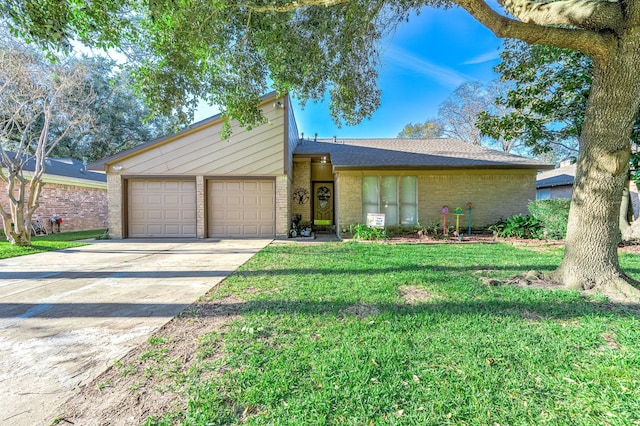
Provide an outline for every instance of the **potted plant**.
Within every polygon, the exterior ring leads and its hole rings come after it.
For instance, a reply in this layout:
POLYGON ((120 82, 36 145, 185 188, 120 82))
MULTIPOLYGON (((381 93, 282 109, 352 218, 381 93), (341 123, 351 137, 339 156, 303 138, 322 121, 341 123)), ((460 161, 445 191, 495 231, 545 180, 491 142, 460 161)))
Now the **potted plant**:
POLYGON ((312 231, 311 222, 301 222, 299 226, 300 228, 300 236, 306 237, 310 237, 312 231))

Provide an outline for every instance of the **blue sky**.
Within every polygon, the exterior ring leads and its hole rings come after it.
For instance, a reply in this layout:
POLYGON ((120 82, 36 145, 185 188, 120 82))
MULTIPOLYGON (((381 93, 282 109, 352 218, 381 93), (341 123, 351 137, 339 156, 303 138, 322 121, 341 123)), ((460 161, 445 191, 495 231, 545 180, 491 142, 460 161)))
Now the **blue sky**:
MULTIPOLYGON (((379 74, 378 84, 382 92, 381 106, 370 119, 366 119, 358 125, 338 127, 330 118, 328 99, 318 103, 309 100, 303 109, 294 97, 294 109, 299 131, 312 138, 315 132, 322 138, 338 137, 343 138, 394 138, 408 122, 417 123, 437 116, 438 106, 463 82, 473 80, 487 82, 499 77, 493 71, 493 67, 499 63, 499 52, 502 42, 487 29, 476 21, 465 11, 457 7, 449 10, 426 8, 418 15, 411 16, 409 22, 401 23, 395 32, 382 46, 383 66, 379 74)), ((215 108, 202 107, 196 114, 195 122, 218 112, 215 108)))
POLYGON ((382 105, 372 117, 356 126, 337 126, 329 116, 328 101, 316 104, 309 100, 303 110, 297 102, 294 109, 299 130, 307 137, 317 132, 319 137, 359 138, 374 137, 395 137, 405 124, 420 122, 436 117, 439 104, 445 99, 464 81, 475 80, 487 82, 498 77, 492 70, 499 61, 498 55, 502 41, 494 36, 490 31, 477 22, 464 10, 456 8, 447 11, 429 8, 423 10, 421 14, 400 25, 395 33, 383 47, 383 67, 380 71, 378 83, 382 91, 382 105))

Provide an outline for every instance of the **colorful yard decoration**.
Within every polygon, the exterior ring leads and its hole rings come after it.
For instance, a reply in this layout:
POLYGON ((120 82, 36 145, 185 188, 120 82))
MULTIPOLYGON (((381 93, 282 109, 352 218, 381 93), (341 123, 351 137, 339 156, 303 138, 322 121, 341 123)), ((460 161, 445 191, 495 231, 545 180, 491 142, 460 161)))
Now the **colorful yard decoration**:
POLYGON ((468 234, 469 236, 471 235, 472 217, 472 213, 473 205, 470 201, 469 203, 467 203, 466 207, 468 210, 469 219, 468 220, 468 234))
POLYGON ((454 211, 454 215, 456 215, 456 235, 459 235, 459 222, 460 216, 464 215, 463 214, 463 211, 461 207, 456 207, 454 211))
POLYGON ((443 215, 443 235, 447 235, 448 233, 446 222, 446 216, 449 212, 449 210, 448 206, 444 205, 441 211, 443 215))

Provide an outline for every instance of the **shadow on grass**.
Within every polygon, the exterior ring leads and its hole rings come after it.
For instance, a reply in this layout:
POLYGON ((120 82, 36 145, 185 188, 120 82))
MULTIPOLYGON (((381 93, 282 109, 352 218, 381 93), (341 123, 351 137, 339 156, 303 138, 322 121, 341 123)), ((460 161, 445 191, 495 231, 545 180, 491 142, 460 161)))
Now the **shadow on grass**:
POLYGON ((523 312, 530 314, 536 314, 542 319, 571 319, 584 316, 631 316, 640 318, 640 305, 620 303, 579 301, 573 302, 516 302, 500 300, 490 301, 466 301, 460 302, 440 301, 436 300, 418 304, 384 303, 322 302, 311 302, 299 300, 270 300, 268 301, 250 301, 242 304, 241 312, 262 312, 267 311, 278 314, 295 314, 368 317, 372 315, 382 315, 386 314, 397 315, 442 314, 451 316, 460 315, 464 316, 481 314, 486 315, 514 317, 520 317, 523 312), (363 309, 353 309, 359 307, 363 309))
MULTIPOLYGON (((177 314, 182 317, 219 317, 256 312, 261 313, 267 312, 284 315, 297 314, 316 316, 352 317, 369 318, 381 315, 390 315, 411 316, 423 314, 453 316, 477 315, 503 317, 515 317, 539 320, 562 320, 573 319, 585 316, 628 316, 640 319, 640 305, 605 302, 590 302, 586 300, 571 302, 516 302, 500 300, 490 301, 474 301, 452 302, 435 300, 419 304, 410 305, 401 303, 361 303, 345 301, 321 302, 298 300, 279 300, 229 301, 222 299, 205 302, 197 302, 191 305, 154 303, 53 303, 44 304, 10 303, 0 303, 0 318, 9 319, 9 323, 29 318, 50 318, 139 317, 172 316, 177 314)), ((13 324, 0 323, 0 329, 13 324)))

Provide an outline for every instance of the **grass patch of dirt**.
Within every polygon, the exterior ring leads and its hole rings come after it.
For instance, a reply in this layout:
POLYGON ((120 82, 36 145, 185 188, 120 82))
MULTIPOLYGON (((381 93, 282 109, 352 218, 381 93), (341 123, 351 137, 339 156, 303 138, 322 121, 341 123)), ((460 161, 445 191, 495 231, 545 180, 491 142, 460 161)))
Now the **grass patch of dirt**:
POLYGON ((417 305, 432 300, 435 296, 431 293, 424 289, 418 286, 410 285, 398 287, 400 297, 404 300, 407 305, 417 305))

